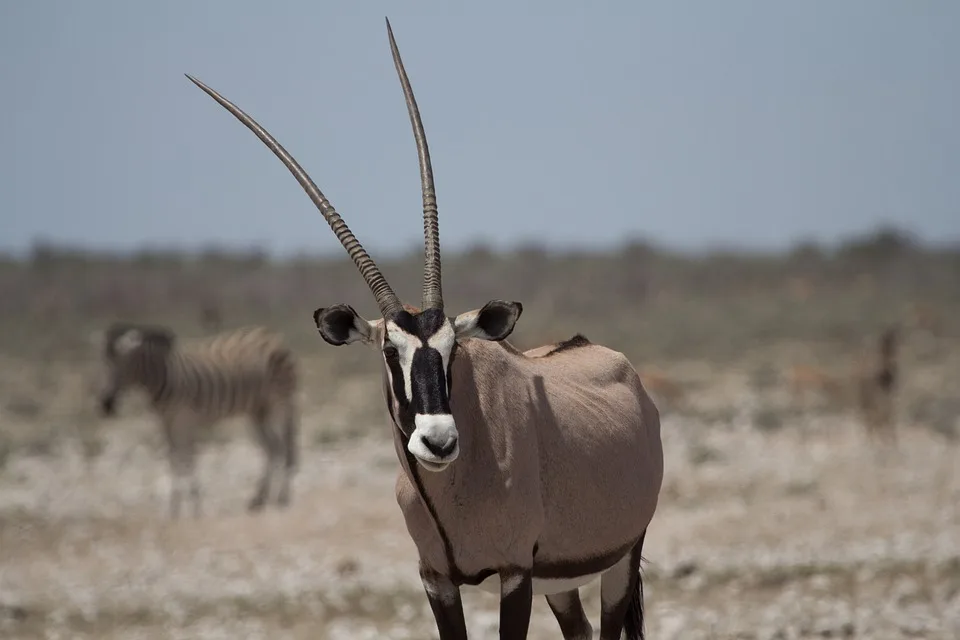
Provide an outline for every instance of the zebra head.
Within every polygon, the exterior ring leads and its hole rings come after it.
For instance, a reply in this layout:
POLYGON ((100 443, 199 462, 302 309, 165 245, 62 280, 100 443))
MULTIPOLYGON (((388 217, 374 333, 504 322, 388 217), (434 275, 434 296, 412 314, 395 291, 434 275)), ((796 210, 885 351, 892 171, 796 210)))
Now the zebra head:
POLYGON ((442 293, 437 203, 429 151, 418 108, 388 20, 388 37, 394 63, 402 86, 417 146, 421 177, 425 250, 422 309, 404 305, 387 282, 378 267, 325 196, 292 156, 259 124, 234 104, 194 77, 187 77, 243 123, 283 162, 317 207, 358 268, 378 304, 383 319, 371 322, 361 317, 351 306, 343 304, 317 309, 312 317, 324 341, 337 346, 359 341, 377 348, 381 354, 389 413, 405 440, 407 449, 426 470, 439 471, 455 460, 459 454, 458 431, 450 409, 451 367, 459 340, 470 338, 499 341, 511 333, 522 311, 521 303, 493 299, 481 308, 452 317, 445 315, 442 293))
POLYGON ((103 381, 97 398, 101 413, 105 416, 115 415, 117 399, 124 390, 133 386, 149 387, 163 375, 163 365, 169 352, 173 347, 176 338, 172 332, 164 328, 143 326, 126 323, 114 323, 97 340, 100 344, 104 370, 103 381))

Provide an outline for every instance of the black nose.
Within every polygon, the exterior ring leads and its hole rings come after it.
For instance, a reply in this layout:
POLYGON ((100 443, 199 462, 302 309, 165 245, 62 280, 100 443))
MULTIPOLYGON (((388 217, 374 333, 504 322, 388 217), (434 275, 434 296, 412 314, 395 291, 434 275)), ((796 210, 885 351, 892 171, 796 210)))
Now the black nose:
POLYGON ((116 412, 116 399, 112 396, 108 396, 100 398, 100 411, 103 416, 113 416, 116 412))
POLYGON ((456 447, 458 440, 459 439, 455 436, 448 439, 445 445, 438 446, 425 437, 420 437, 423 443, 432 454, 440 458, 445 458, 452 454, 456 447))

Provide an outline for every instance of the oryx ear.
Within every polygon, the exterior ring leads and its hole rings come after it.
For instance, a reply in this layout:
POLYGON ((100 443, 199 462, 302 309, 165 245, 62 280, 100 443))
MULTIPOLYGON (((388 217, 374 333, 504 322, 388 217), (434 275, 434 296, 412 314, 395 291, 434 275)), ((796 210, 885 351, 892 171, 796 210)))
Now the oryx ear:
POLYGON ((454 321, 455 333, 458 338, 475 338, 492 341, 502 340, 509 336, 522 312, 522 304, 518 302, 510 302, 499 300, 492 300, 480 309, 463 313, 456 317, 454 321))
POLYGON ((115 339, 114 344, 114 348, 118 354, 125 355, 137 348, 143 343, 144 338, 142 332, 138 329, 130 329, 115 339))
POLYGON ((313 317, 319 332, 325 341, 334 346, 338 346, 359 341, 366 343, 371 342, 374 334, 374 327, 367 321, 358 315, 351 306, 344 304, 339 304, 328 308, 319 308, 314 312, 313 317))

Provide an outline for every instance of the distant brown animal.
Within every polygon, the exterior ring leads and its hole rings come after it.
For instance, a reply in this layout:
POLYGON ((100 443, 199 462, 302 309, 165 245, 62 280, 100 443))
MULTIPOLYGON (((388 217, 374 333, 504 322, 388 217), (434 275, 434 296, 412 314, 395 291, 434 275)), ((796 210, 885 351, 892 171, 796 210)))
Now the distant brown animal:
POLYGON ((198 80, 190 79, 258 136, 298 180, 355 263, 377 302, 382 318, 369 322, 344 303, 315 310, 314 321, 322 339, 335 346, 358 342, 370 346, 381 366, 384 397, 400 465, 396 488, 397 499, 419 555, 420 576, 442 640, 466 640, 467 634, 461 596, 462 585, 474 585, 500 594, 500 639, 521 640, 527 637, 534 594, 544 594, 566 640, 594 637, 581 603, 579 588, 600 576, 601 640, 643 639, 643 596, 639 568, 645 534, 656 510, 664 473, 659 413, 626 356, 579 336, 527 355, 505 342, 522 313, 521 303, 497 300, 453 317, 447 315, 442 295, 437 206, 430 157, 415 99, 388 22, 389 41, 417 144, 422 188, 425 266, 421 309, 404 305, 347 225, 309 176, 270 134, 234 104, 198 80))
POLYGON ((858 379, 858 404, 863 424, 870 437, 883 439, 889 442, 896 442, 896 394, 899 382, 898 349, 900 329, 895 326, 884 331, 879 337, 875 356, 866 358, 861 364, 858 379))
POLYGON ((264 470, 257 489, 248 506, 251 511, 261 510, 270 498, 271 480, 277 472, 283 474, 275 502, 282 507, 289 503, 292 477, 297 467, 298 451, 297 364, 293 353, 284 345, 280 336, 257 327, 220 334, 192 348, 180 348, 173 332, 165 328, 126 323, 114 323, 105 332, 94 335, 106 369, 105 384, 97 395, 103 416, 115 415, 117 399, 125 389, 140 388, 150 396, 152 409, 160 418, 167 443, 173 481, 170 502, 170 515, 178 518, 183 492, 188 489, 196 516, 200 516, 200 490, 196 472, 197 430, 232 415, 250 416, 259 444, 265 453, 264 470))
POLYGON ((900 328, 894 327, 883 332, 880 336, 876 347, 872 347, 869 352, 860 354, 854 361, 852 369, 846 374, 834 373, 820 367, 808 364, 793 365, 787 373, 787 383, 796 404, 802 403, 811 392, 825 397, 835 408, 848 407, 856 411, 869 436, 873 438, 895 439, 894 424, 896 410, 895 399, 898 377, 897 349, 900 328))

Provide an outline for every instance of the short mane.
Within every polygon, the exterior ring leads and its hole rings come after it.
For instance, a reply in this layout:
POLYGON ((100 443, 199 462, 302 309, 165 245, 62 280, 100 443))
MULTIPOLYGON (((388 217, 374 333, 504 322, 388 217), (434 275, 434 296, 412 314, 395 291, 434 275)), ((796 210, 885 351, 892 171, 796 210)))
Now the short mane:
POLYGON ((548 357, 556 354, 562 352, 591 345, 592 343, 582 334, 578 333, 567 340, 559 342, 551 351, 545 354, 541 357, 548 357))

